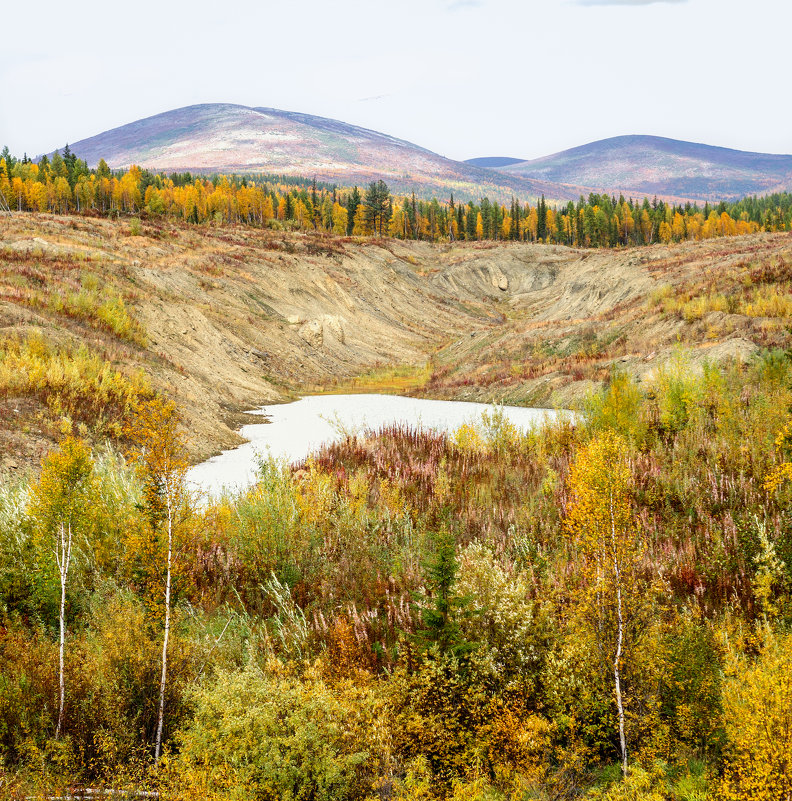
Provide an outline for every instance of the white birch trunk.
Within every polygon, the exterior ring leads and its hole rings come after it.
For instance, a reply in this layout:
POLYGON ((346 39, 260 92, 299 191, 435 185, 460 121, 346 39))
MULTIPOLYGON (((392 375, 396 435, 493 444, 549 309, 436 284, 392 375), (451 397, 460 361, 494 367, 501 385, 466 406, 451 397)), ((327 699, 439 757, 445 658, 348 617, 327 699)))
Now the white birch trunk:
POLYGON ((169 638, 170 624, 171 567, 172 563, 172 539, 173 513, 169 482, 166 482, 165 488, 166 492, 168 516, 168 540, 167 563, 165 598, 165 614, 161 677, 160 685, 158 719, 155 752, 155 762, 159 761, 161 753, 165 702, 165 696, 167 673, 167 651, 169 638))
POLYGON ((67 577, 71 558, 72 542, 72 533, 71 524, 66 528, 61 522, 58 541, 55 551, 56 559, 60 577, 61 595, 59 615, 59 710, 55 737, 59 738, 63 725, 65 701, 65 673, 64 669, 65 645, 65 609, 67 577))
POLYGON ((623 776, 627 777, 627 750, 625 730, 625 718, 622 698, 619 666, 622 654, 623 634, 623 621, 621 583, 621 576, 619 564, 615 525, 615 519, 612 496, 611 495, 610 507, 612 530, 613 563, 617 597, 617 614, 618 622, 617 647, 614 662, 615 689, 619 720, 619 728, 623 776))

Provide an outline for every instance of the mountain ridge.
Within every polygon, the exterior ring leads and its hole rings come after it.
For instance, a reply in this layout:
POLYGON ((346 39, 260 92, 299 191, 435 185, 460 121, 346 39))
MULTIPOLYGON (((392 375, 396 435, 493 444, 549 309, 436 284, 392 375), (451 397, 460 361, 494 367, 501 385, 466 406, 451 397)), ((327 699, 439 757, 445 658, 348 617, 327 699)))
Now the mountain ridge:
POLYGON ((150 116, 73 143, 71 149, 93 166, 102 157, 113 169, 135 165, 168 172, 177 171, 289 174, 352 185, 383 178, 397 191, 419 189, 473 200, 485 194, 504 200, 514 195, 529 199, 545 195, 556 200, 575 199, 583 188, 557 186, 544 181, 504 175, 449 159, 405 140, 345 122, 299 112, 234 104, 196 104, 150 116))
MULTIPOLYGON (((607 192, 619 191, 636 195, 671 195, 699 200, 735 200, 750 194, 765 194, 792 189, 792 155, 760 153, 650 135, 631 134, 599 140, 538 158, 500 165, 493 168, 504 174, 596 187, 607 192)), ((482 161, 474 158, 469 163, 482 161)))
POLYGON ((237 173, 302 176, 345 185, 365 184, 382 177, 398 193, 416 192, 426 197, 454 195, 460 201, 477 200, 484 196, 507 203, 513 197, 534 202, 541 196, 552 202, 574 201, 593 192, 630 196, 636 199, 657 197, 674 203, 735 200, 747 195, 792 190, 792 155, 758 153, 649 135, 632 134, 599 140, 532 160, 494 156, 456 161, 398 137, 335 119, 300 112, 228 103, 203 103, 165 111, 75 142, 71 149, 93 166, 103 157, 113 169, 127 168, 133 164, 163 172, 237 173))

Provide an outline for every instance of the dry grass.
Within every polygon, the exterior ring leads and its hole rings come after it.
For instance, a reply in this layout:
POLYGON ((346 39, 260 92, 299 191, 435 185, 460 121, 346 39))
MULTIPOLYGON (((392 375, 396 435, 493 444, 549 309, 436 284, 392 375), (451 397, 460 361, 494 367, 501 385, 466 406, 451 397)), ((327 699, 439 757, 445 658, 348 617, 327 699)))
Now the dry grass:
POLYGON ((426 387, 432 375, 432 368, 428 362, 423 365, 409 365, 382 367, 378 367, 350 379, 336 382, 331 385, 321 385, 309 388, 312 393, 323 394, 364 394, 368 393, 383 394, 409 394, 419 392, 426 387))
POLYGON ((127 375, 116 369, 108 362, 84 347, 72 350, 48 344, 41 336, 33 335, 22 341, 11 338, 0 340, 0 397, 34 397, 44 403, 54 418, 64 417, 91 425, 97 433, 117 438, 121 436, 122 424, 139 398, 151 394, 151 386, 142 371, 127 375))

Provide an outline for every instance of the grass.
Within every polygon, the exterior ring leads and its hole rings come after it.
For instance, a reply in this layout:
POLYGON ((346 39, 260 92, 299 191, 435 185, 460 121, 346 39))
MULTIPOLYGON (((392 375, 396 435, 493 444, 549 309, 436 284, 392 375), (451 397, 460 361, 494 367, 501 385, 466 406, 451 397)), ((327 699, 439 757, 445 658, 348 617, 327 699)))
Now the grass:
POLYGON ((309 391, 319 394, 362 394, 371 393, 404 395, 425 388, 432 375, 432 368, 429 362, 422 365, 409 365, 378 367, 350 379, 337 382, 331 385, 323 385, 311 387, 309 391))
POLYGON ((72 349, 51 345, 39 335, 32 335, 23 340, 8 338, 0 341, 0 397, 34 397, 44 403, 53 417, 66 417, 92 425, 96 431, 117 438, 121 436, 123 420, 127 417, 138 399, 151 394, 151 386, 142 371, 127 375, 116 369, 107 361, 84 346, 72 349))
POLYGON ((126 303, 137 296, 126 283, 123 275, 109 270, 102 276, 95 269, 85 270, 86 257, 48 254, 42 250, 18 251, 8 249, 0 253, 0 298, 52 314, 79 320, 98 330, 104 331, 126 342, 143 347, 148 343, 145 328, 134 316, 126 303))

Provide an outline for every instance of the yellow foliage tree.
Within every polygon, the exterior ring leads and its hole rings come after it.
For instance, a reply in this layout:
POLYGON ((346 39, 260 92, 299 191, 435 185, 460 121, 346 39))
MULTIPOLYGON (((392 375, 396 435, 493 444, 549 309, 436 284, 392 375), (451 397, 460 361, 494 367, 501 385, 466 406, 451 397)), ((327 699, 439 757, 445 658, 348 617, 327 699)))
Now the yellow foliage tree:
POLYGON ((72 558, 74 536, 83 524, 90 494, 93 471, 93 462, 89 448, 83 440, 68 436, 61 443, 59 449, 45 458, 38 483, 33 487, 31 512, 39 533, 49 542, 54 541, 54 554, 60 582, 59 631, 59 707, 56 731, 56 737, 60 736, 64 721, 65 689, 64 658, 65 654, 65 616, 67 580, 72 558))
POLYGON ((624 708, 621 681, 621 667, 625 654, 625 629, 631 604, 628 597, 635 589, 635 572, 641 553, 641 543, 638 530, 633 517, 631 501, 632 476, 627 443, 621 436, 611 431, 605 431, 580 450, 571 468, 569 483, 572 499, 566 519, 566 527, 583 555, 587 592, 584 602, 596 620, 598 636, 611 661, 619 723, 619 734, 623 774, 627 775, 627 750, 624 708), (608 623, 609 617, 615 617, 615 631, 608 623))
POLYGON ((159 760, 162 745, 168 650, 171 622, 171 593, 174 562, 180 548, 186 544, 187 528, 186 524, 190 508, 190 500, 186 482, 187 461, 174 402, 155 397, 137 407, 134 419, 125 431, 129 440, 138 447, 131 455, 143 487, 144 502, 154 536, 153 543, 157 550, 165 549, 164 633, 162 651, 158 719, 155 749, 155 760, 159 760))
POLYGON ((770 637, 763 651, 755 661, 743 658, 738 661, 724 688, 724 707, 726 731, 729 742, 728 753, 721 790, 722 797, 728 801, 774 801, 778 799, 792 799, 792 656, 792 638, 788 635, 782 638, 770 637))

